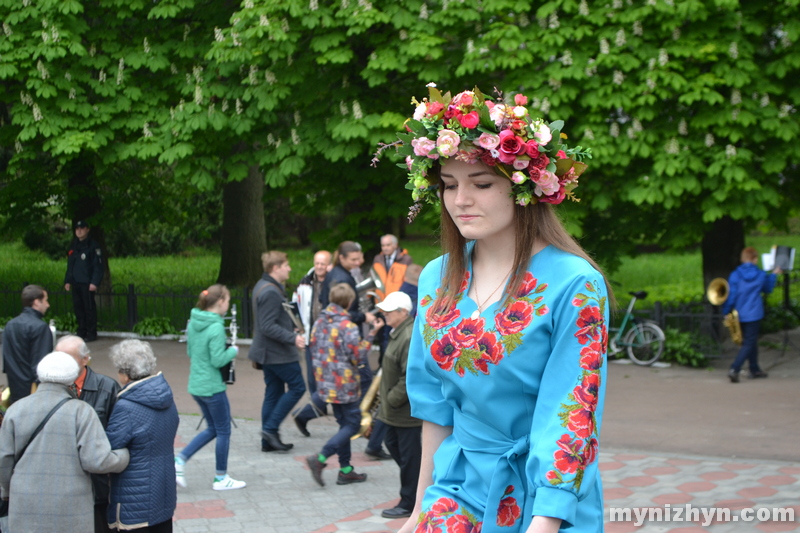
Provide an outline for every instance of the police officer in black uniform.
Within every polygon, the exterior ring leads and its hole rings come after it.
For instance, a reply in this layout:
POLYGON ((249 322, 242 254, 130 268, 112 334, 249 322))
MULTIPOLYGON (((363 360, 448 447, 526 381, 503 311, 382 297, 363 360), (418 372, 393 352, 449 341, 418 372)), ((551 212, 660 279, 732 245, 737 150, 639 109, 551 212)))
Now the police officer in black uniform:
POLYGON ((97 316, 95 298, 95 293, 103 278, 103 269, 101 257, 101 250, 95 241, 89 237, 90 229, 86 221, 80 220, 75 223, 75 237, 72 241, 68 255, 68 264, 65 279, 65 289, 73 292, 73 304, 78 324, 77 335, 87 342, 95 341, 97 337, 97 316))

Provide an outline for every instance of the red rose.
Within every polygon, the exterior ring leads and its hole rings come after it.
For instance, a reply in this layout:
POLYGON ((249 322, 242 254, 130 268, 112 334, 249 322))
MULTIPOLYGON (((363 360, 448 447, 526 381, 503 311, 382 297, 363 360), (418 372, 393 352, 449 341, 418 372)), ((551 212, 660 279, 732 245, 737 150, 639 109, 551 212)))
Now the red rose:
POLYGON ((488 166, 496 166, 496 160, 489 151, 484 151, 480 154, 479 158, 482 162, 488 166))
POLYGON ((479 123, 479 115, 475 110, 469 113, 458 117, 458 120, 464 128, 468 129, 472 129, 476 128, 479 123))
POLYGON ((549 196, 543 196, 538 198, 538 201, 542 202, 556 205, 561 203, 565 199, 566 195, 565 190, 563 186, 561 186, 558 191, 554 194, 549 196))
POLYGON ((524 153, 525 147, 524 141, 510 130, 504 130, 499 134, 500 142, 498 147, 499 157, 498 157, 503 163, 512 164, 518 154, 524 153))
POLYGON ((430 307, 426 313, 426 319, 428 323, 433 329, 438 330, 447 326, 454 322, 460 315, 460 311, 453 304, 444 314, 435 313, 436 305, 430 307))
POLYGON ((514 525, 521 515, 521 510, 515 498, 508 496, 500 500, 499 509, 498 507, 496 523, 499 527, 509 527, 514 525))
POLYGON ((532 292, 536 287, 538 281, 530 272, 526 272, 524 278, 520 287, 515 296, 517 298, 521 298, 526 296, 532 292))
POLYGON ((530 324, 534 310, 532 305, 524 301, 517 301, 505 308, 503 312, 495 316, 495 322, 498 332, 503 336, 518 333, 524 329, 530 324))
POLYGON ((586 370, 598 370, 603 366, 602 345, 600 342, 593 342, 588 346, 583 348, 581 351, 580 367, 586 370))
POLYGON ((537 157, 533 157, 531 161, 530 166, 538 168, 542 170, 546 169, 546 168, 549 163, 549 158, 545 155, 540 153, 537 157))
POLYGON ((497 342, 496 337, 492 332, 484 332, 482 336, 477 341, 477 345, 482 353, 482 358, 493 364, 498 364, 503 357, 503 348, 502 344, 497 342))
POLYGON ((560 159, 566 159, 567 157, 566 153, 562 150, 559 150, 557 153, 557 157, 560 159))
POLYGON ((485 319, 480 317, 477 319, 470 318, 462 320, 456 327, 451 329, 448 333, 452 337, 454 345, 460 349, 472 348, 476 346, 477 339, 483 335, 485 323, 485 319))
POLYGON ((462 113, 457 107, 450 105, 444 114, 444 118, 447 119, 458 118, 462 113))
POLYGON ((525 129, 527 125, 525 121, 519 120, 515 120, 513 121, 512 122, 512 129, 522 132, 525 129))
POLYGON ((539 143, 534 140, 528 140, 525 147, 526 149, 526 154, 532 159, 538 158, 540 154, 539 149, 539 143))
POLYGON ((524 106, 527 105, 528 99, 525 95, 521 94, 516 94, 515 97, 515 101, 516 105, 520 106, 524 106))
POLYGON ((431 353, 438 366, 446 371, 451 371, 461 353, 460 349, 453 343, 453 339, 448 332, 442 339, 438 339, 434 341, 431 347, 431 353))
POLYGON ((604 325, 604 320, 598 306, 586 306, 579 311, 579 317, 576 323, 579 329, 574 335, 583 346, 591 341, 596 341, 601 339, 601 330, 604 325))
POLYGON ((437 515, 449 514, 453 513, 458 510, 459 506, 453 499, 443 497, 438 499, 432 506, 431 511, 437 515))
POLYGON ((581 468, 583 461, 580 451, 583 445, 583 441, 579 440, 573 441, 569 434, 564 434, 557 442, 559 449, 555 451, 554 456, 555 461, 554 465, 561 473, 575 473, 580 466, 581 468))
POLYGON ((427 114, 430 116, 434 116, 441 112, 444 107, 442 103, 438 102, 432 102, 427 105, 427 114))

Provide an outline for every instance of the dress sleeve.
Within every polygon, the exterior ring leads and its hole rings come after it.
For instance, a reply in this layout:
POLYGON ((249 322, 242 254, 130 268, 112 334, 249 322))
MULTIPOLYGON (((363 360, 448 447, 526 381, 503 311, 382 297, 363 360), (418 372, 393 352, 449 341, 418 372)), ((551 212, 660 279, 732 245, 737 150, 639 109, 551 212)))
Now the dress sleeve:
POLYGON ((439 376, 435 375, 426 367, 425 360, 430 353, 425 344, 421 330, 426 315, 422 314, 416 316, 409 348, 407 374, 407 389, 413 417, 443 426, 453 426, 453 407, 445 401, 442 389, 442 382, 439 376))
POLYGON ((533 418, 530 438, 531 446, 526 467, 530 486, 528 493, 533 495, 532 515, 560 518, 567 524, 575 524, 577 503, 598 488, 599 475, 597 462, 600 426, 605 391, 608 311, 606 286, 602 276, 593 270, 576 276, 553 305, 553 317, 549 357, 543 373, 533 418))

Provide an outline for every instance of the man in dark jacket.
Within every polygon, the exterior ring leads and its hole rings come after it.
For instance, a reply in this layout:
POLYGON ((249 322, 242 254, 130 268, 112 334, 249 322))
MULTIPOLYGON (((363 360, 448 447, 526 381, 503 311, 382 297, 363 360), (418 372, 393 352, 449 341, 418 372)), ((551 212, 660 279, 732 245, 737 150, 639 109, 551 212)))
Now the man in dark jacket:
POLYGON ((262 451, 286 451, 292 448, 293 444, 284 444, 280 439, 278 431, 281 423, 306 390, 299 360, 299 350, 305 349, 306 343, 304 336, 296 332, 293 321, 283 308, 283 303, 286 302, 284 284, 289 278, 291 268, 285 253, 276 251, 262 253, 262 264, 265 273, 253 289, 252 303, 256 320, 256 326, 248 358, 262 366, 266 388, 262 411, 262 451))
POLYGON ((411 298, 407 294, 398 291, 387 295, 378 306, 385 314, 386 324, 392 328, 388 345, 382 361, 382 373, 380 385, 380 404, 378 418, 388 426, 385 443, 392 457, 400 468, 400 501, 396 507, 382 511, 382 517, 393 519, 410 517, 416 501, 416 494, 421 462, 421 431, 422 421, 411 416, 406 386, 406 375, 408 354, 413 328, 414 319, 409 315, 412 308, 411 298))
MULTIPOLYGON (((80 368, 80 373, 74 384, 78 398, 92 406, 101 422, 104 429, 108 427, 108 421, 116 401, 120 388, 116 380, 104 375, 96 373, 87 365, 91 359, 89 350, 85 342, 80 337, 71 335, 60 338, 56 346, 56 351, 67 353, 75 359, 80 368)), ((113 531, 108 527, 107 514, 109 491, 109 479, 107 474, 103 475, 92 474, 92 481, 95 497, 95 533, 113 531)))
POLYGON ((31 385, 37 381, 36 366, 48 354, 53 351, 53 334, 42 318, 49 307, 48 294, 41 286, 29 285, 22 290, 21 297, 23 309, 21 314, 7 323, 3 333, 3 351, 4 371, 7 375, 10 391, 10 404, 31 394, 31 385))
POLYGON ((734 362, 729 370, 729 379, 735 383, 739 383, 739 374, 745 361, 749 361, 750 378, 766 378, 768 374, 759 368, 758 361, 758 339, 761 321, 764 316, 764 308, 761 293, 769 294, 774 289, 777 279, 776 275, 782 272, 780 268, 775 268, 772 274, 767 274, 757 266, 759 254, 754 247, 746 247, 741 253, 741 265, 729 276, 729 296, 723 306, 723 314, 727 314, 735 308, 738 312, 743 338, 742 346, 734 362))
POLYGON ((103 278, 103 268, 100 248, 94 240, 89 237, 90 228, 85 220, 75 222, 75 236, 68 252, 68 261, 65 279, 65 289, 72 292, 74 309, 78 324, 77 335, 89 342, 96 340, 97 336, 97 314, 95 300, 95 294, 103 278))

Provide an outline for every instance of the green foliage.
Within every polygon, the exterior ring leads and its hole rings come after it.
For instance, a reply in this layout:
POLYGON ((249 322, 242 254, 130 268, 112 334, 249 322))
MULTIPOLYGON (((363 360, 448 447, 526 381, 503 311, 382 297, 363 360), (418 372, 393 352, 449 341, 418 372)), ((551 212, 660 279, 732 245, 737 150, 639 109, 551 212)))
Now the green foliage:
POLYGON ((78 327, 77 319, 75 313, 69 312, 64 314, 51 317, 53 321, 54 320, 57 331, 76 332, 78 327))
POLYGON ((667 362, 674 362, 683 365, 699 368, 703 368, 709 365, 709 359, 700 351, 696 348, 700 345, 692 333, 683 332, 674 328, 668 328, 665 332, 665 345, 661 360, 667 362))
POLYGON ((179 333, 173 326, 169 318, 167 317, 146 317, 148 318, 141 319, 133 328, 134 333, 144 336, 158 336, 170 334, 175 334, 179 333))
POLYGON ((13 316, 3 316, 5 317, 0 317, 0 328, 4 328, 8 322, 14 318, 13 316))
POLYGON ((761 323, 761 334, 772 333, 797 328, 800 324, 800 302, 792 299, 789 310, 781 305, 766 306, 765 311, 765 316, 761 323))

